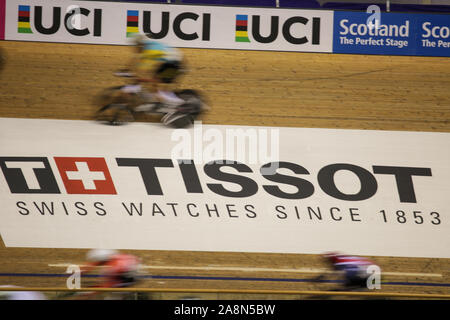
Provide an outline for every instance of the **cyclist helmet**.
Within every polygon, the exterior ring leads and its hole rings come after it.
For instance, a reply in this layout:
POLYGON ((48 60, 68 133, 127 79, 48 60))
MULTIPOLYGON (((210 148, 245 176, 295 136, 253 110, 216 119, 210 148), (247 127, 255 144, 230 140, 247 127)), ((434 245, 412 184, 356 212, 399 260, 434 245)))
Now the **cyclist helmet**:
POLYGON ((86 256, 86 257, 88 261, 96 263, 100 263, 108 261, 113 255, 117 254, 117 250, 105 249, 93 249, 89 251, 88 252, 86 256))

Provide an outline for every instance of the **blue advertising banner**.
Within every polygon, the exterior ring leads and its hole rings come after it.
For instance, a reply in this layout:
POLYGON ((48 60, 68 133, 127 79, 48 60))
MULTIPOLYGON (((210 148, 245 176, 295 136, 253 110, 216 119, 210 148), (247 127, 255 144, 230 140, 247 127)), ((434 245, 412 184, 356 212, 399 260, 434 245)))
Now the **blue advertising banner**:
POLYGON ((417 50, 416 55, 435 56, 450 56, 450 15, 428 15, 421 14, 416 16, 420 29, 416 39, 417 43, 417 50))
POLYGON ((334 14, 334 26, 333 49, 334 53, 376 54, 395 55, 450 56, 450 15, 411 14, 389 13, 382 13, 376 18, 373 13, 337 11, 334 14))

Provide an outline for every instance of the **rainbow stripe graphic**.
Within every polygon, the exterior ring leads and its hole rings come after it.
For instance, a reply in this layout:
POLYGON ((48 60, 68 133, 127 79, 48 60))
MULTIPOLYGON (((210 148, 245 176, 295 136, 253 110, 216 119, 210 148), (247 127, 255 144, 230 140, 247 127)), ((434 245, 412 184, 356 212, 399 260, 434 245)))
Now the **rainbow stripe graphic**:
POLYGON ((235 41, 238 42, 250 42, 249 38, 248 37, 248 15, 236 15, 236 34, 235 41))
POLYGON ((18 33, 33 33, 31 29, 30 22, 30 6, 19 5, 18 10, 19 11, 18 16, 18 33))
POLYGON ((138 23, 139 19, 139 11, 135 10, 127 10, 127 26, 126 35, 127 37, 131 37, 138 33, 139 33, 138 23))

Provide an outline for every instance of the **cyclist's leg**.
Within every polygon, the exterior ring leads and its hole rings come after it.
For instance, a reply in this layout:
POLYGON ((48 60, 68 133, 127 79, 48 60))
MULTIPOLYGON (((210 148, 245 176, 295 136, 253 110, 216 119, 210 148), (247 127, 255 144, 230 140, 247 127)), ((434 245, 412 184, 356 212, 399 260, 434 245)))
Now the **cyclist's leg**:
POLYGON ((159 96, 163 102, 176 106, 185 102, 174 94, 175 82, 181 73, 181 65, 179 61, 166 61, 159 66, 155 73, 155 75, 158 80, 158 86, 157 91, 159 96))

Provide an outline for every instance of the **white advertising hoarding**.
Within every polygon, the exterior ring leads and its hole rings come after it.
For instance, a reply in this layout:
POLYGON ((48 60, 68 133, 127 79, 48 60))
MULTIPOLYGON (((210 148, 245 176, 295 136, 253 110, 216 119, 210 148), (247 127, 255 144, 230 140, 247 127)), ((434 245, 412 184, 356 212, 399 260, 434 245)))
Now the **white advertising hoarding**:
POLYGON ((332 52, 333 11, 223 7, 209 7, 178 5, 98 2, 60 0, 56 1, 32 0, 25 1, 6 0, 5 40, 13 40, 125 45, 130 44, 131 35, 135 32, 152 34, 153 38, 167 43, 175 47, 287 51, 310 52, 332 52))
POLYGON ((312 254, 334 251, 365 255, 450 258, 450 134, 382 131, 218 126, 197 124, 191 129, 172 130, 159 124, 137 123, 119 127, 110 127, 87 121, 39 120, 3 118, 0 122, 0 233, 7 247, 81 248, 104 247, 120 249, 304 253, 312 254), (209 162, 212 160, 229 160, 229 162, 209 162), (268 169, 266 164, 272 164, 273 170, 268 169))

